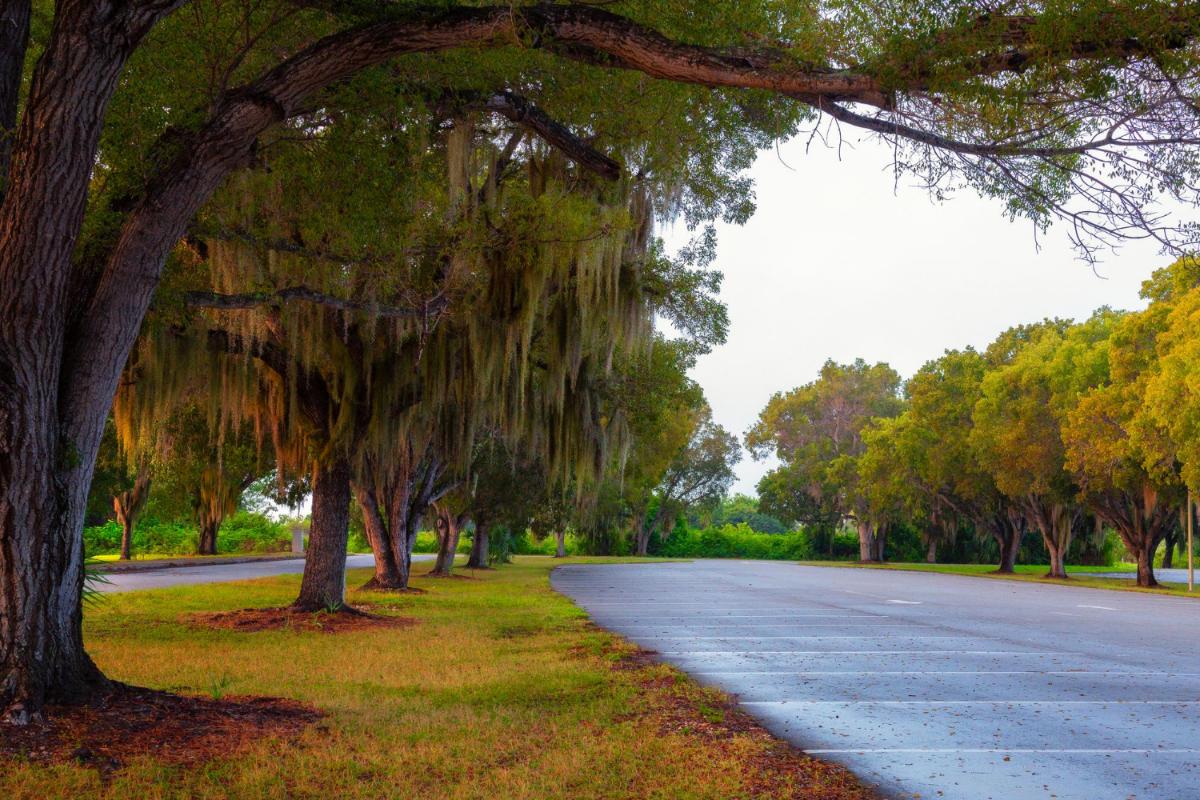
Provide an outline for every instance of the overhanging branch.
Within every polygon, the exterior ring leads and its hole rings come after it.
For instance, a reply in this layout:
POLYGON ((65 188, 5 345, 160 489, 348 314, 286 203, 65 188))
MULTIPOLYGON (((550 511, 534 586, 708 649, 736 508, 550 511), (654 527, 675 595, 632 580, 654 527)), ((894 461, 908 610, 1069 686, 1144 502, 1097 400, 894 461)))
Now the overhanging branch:
POLYGON ((501 91, 489 97, 482 104, 482 109, 503 115, 511 121, 528 129, 576 163, 608 180, 617 180, 620 175, 620 165, 614 160, 595 149, 560 122, 556 121, 527 99, 510 91, 501 91))

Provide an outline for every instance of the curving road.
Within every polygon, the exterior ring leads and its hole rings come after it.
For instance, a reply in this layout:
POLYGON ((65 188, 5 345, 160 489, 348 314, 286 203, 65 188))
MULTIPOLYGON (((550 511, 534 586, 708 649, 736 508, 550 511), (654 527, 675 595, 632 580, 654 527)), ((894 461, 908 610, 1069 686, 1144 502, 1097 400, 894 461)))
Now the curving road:
POLYGON ((1168 597, 930 574, 820 567, 764 562, 703 561, 688 563, 563 566, 552 574, 553 585, 583 606, 596 622, 629 638, 706 682, 731 692, 772 731, 817 756, 843 763, 888 796, 965 800, 1047 798, 1062 800, 1193 800, 1200 797, 1200 602, 1168 597))
MULTIPOLYGON (((106 573, 107 583, 96 586, 102 592, 120 592, 207 583, 236 581, 287 574, 297 574, 303 571, 304 559, 294 559, 230 564, 210 563, 193 566, 113 573, 106 573)), ((348 555, 347 568, 373 567, 373 555, 348 555)), ((433 560, 434 556, 427 554, 414 554, 413 562, 433 560)))

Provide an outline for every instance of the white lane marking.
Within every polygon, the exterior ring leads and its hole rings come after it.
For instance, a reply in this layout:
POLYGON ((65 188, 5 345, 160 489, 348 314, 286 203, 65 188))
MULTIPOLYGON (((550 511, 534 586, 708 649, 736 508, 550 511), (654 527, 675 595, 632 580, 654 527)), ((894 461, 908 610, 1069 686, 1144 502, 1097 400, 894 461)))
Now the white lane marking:
POLYGON ((1049 614, 1069 617, 1076 618, 1082 616, 1080 615, 1066 612, 1054 611, 1050 611, 1049 614))
POLYGON ((1082 608, 1097 609, 1102 610, 1113 611, 1117 611, 1118 609, 1110 607, 1098 605, 1078 604, 1077 607, 1082 608))
POLYGON ((702 655, 706 656, 721 655, 743 656, 782 655, 792 654, 799 655, 931 655, 1034 655, 1046 657, 1056 655, 1037 651, 969 650, 940 650, 923 649, 919 650, 849 650, 839 651, 829 650, 825 651, 799 650, 728 650, 724 651, 706 650, 691 650, 659 651, 659 655, 702 655))
POLYGON ((914 605, 918 605, 923 603, 920 601, 913 601, 897 599, 888 599, 886 602, 894 604, 914 605))
POLYGON ((852 701, 830 700, 799 700, 785 699, 766 701, 740 701, 740 704, 749 706, 798 705, 812 706, 819 705, 851 706, 864 705, 894 705, 899 706, 922 705, 952 705, 956 706, 967 705, 1104 705, 1199 706, 1200 701, 1190 700, 1175 701, 1167 700, 985 700, 858 700, 852 701))
POLYGON ((816 755, 821 754, 1191 754, 1200 753, 1200 749, 1186 748, 1137 748, 1115 749, 1053 749, 1031 748, 867 748, 848 749, 808 749, 803 752, 816 755))
POLYGON ((1199 672, 1127 671, 1103 671, 1064 670, 1058 671, 1036 670, 943 670, 939 671, 923 670, 884 671, 878 670, 837 670, 815 671, 811 670, 767 671, 732 670, 688 670, 690 674, 698 675, 779 676, 802 676, 871 675, 1036 675, 1059 676, 1096 676, 1171 677, 1200 677, 1199 672))

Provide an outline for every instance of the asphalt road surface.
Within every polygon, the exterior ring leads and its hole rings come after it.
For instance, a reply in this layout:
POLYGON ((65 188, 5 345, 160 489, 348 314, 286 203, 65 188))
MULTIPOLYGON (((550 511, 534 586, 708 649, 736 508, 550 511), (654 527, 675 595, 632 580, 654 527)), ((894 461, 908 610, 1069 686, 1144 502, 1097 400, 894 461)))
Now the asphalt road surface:
POLYGON ((773 732, 817 756, 845 764, 887 796, 899 798, 1108 800, 1194 800, 1200 797, 1200 602, 1179 598, 933 574, 802 566, 771 562, 705 561, 688 563, 564 566, 552 573, 553 585, 583 606, 597 623, 620 633, 704 681, 731 692, 773 732))
MULTIPOLYGON (((120 592, 187 585, 244 580, 285 574, 302 573, 304 564, 303 559, 297 559, 229 564, 216 563, 185 567, 114 573, 106 573, 109 582, 96 587, 104 592, 120 592)), ((350 555, 347 559, 347 568, 371 567, 374 563, 372 555, 350 555)), ((433 555, 416 553, 413 557, 414 562, 433 560, 433 555)))

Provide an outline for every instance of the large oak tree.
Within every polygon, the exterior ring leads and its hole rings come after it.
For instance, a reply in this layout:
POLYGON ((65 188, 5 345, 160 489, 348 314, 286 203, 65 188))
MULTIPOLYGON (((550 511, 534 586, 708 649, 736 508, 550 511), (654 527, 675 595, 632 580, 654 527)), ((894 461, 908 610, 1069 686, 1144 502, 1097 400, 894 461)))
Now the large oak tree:
MULTIPOLYGON (((746 119, 761 113, 763 92, 803 110, 905 142, 896 162, 941 189, 960 181, 1009 200, 1009 212, 1041 221, 1065 216, 1081 248, 1128 236, 1153 236, 1177 244, 1181 229, 1146 210, 1162 191, 1189 201, 1196 181, 1195 38, 1200 11, 1179 3, 1017 3, 997 14, 986 4, 836 4, 715 3, 692 7, 536 5, 422 7, 400 4, 302 2, 277 13, 295 27, 260 47, 254 40, 211 98, 164 124, 145 169, 97 207, 82 238, 98 150, 115 92, 140 48, 151 48, 163 22, 199 28, 220 12, 195 0, 64 0, 54 7, 49 33, 29 49, 30 0, 3 0, 0 12, 6 35, 0 48, 0 124, 15 130, 0 149, 9 164, 0 209, 0 580, 0 703, 16 723, 37 715, 46 698, 80 700, 106 684, 82 648, 79 599, 82 582, 80 531, 94 461, 111 398, 167 259, 196 213, 229 174, 253 163, 258 139, 270 129, 324 109, 323 92, 358 73, 401 56, 460 48, 515 51, 505 65, 516 80, 548 56, 723 90, 745 89, 746 119)), ((143 105, 142 112, 157 115, 172 106, 143 105)))

